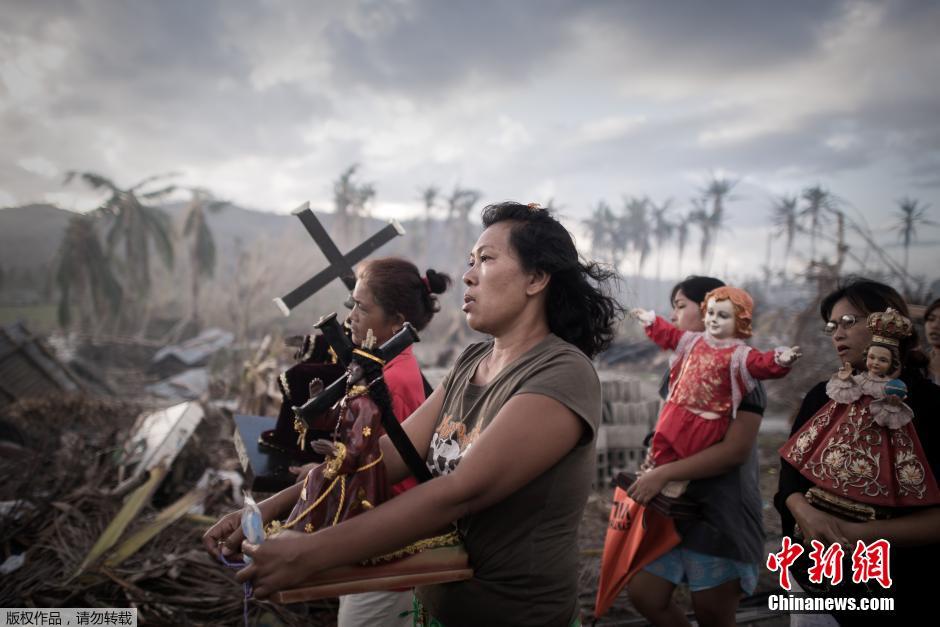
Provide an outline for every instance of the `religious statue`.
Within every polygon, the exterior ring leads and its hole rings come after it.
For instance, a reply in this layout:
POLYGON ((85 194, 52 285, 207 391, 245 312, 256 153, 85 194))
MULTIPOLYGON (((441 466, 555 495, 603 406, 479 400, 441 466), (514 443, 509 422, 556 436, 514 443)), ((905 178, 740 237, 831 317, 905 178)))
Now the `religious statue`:
MULTIPOLYGON (((752 335, 753 301, 747 291, 725 285, 706 294, 702 305, 705 327, 705 332, 682 331, 651 311, 633 309, 630 313, 644 325, 646 334, 663 349, 675 351, 670 360, 669 393, 659 417, 651 443, 647 466, 656 466, 690 456, 720 441, 724 436, 742 398, 755 387, 756 381, 784 377, 801 354, 798 347, 780 347, 772 351, 758 352, 743 341, 752 335)), ((687 482, 670 482, 662 492, 674 498, 684 492, 687 482)))
POLYGON ((387 500, 389 493, 379 440, 383 433, 382 412, 393 413, 387 389, 381 376, 384 360, 365 346, 353 350, 351 362, 347 371, 345 396, 330 409, 330 415, 335 421, 331 439, 320 439, 313 442, 312 447, 316 452, 325 456, 324 462, 311 469, 305 478, 299 499, 286 521, 271 523, 270 533, 282 528, 296 529, 311 533, 361 513, 387 500))
MULTIPOLYGON (((349 349, 349 365, 344 375, 292 411, 303 426, 327 408, 334 423, 330 439, 315 440, 311 447, 325 456, 325 461, 307 472, 297 503, 285 521, 273 521, 268 527, 269 535, 285 528, 312 533, 341 522, 379 505, 391 496, 379 441, 385 432, 406 464, 420 482, 431 478, 428 468, 395 418, 387 388, 382 378, 382 367, 418 338, 413 326, 406 322, 397 334, 378 348, 370 330, 362 347, 349 349)), ((285 604, 364 591, 396 589, 470 579, 473 574, 467 555, 456 529, 447 528, 437 535, 419 540, 390 553, 372 558, 362 563, 329 569, 314 576, 301 588, 279 592, 274 599, 285 604)), ((335 334, 325 334, 335 351, 343 354, 347 347, 335 334)))
POLYGON ((890 517, 890 508, 935 505, 940 504, 940 491, 912 421, 914 413, 905 402, 908 387, 898 378, 901 374, 900 341, 912 334, 913 322, 891 308, 870 315, 867 324, 873 335, 866 353, 866 372, 854 374, 848 362, 827 382, 826 391, 830 400, 779 449, 782 457, 815 485, 806 494, 807 500, 816 507, 845 519, 860 521, 890 517))

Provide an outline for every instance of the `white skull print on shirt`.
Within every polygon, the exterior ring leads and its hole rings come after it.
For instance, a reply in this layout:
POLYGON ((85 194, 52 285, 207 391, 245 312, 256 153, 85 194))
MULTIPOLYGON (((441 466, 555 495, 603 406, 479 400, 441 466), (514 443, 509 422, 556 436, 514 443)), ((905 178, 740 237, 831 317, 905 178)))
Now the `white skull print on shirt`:
POLYGON ((463 423, 455 421, 452 415, 446 414, 433 435, 426 464, 434 477, 449 474, 455 470, 462 457, 469 449, 481 431, 479 425, 468 434, 463 423))

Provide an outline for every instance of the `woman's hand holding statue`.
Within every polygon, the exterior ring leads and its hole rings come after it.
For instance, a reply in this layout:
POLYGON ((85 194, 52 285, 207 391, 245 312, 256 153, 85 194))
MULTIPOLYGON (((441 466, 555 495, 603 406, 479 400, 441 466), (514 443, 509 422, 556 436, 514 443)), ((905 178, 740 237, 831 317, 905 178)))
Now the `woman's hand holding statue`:
POLYGON ((311 535, 291 530, 283 530, 266 538, 262 544, 258 545, 251 544, 246 540, 242 542, 242 552, 251 558, 252 563, 237 573, 235 578, 240 582, 251 581, 253 585, 253 596, 257 599, 264 600, 278 591, 301 587, 317 570, 309 552, 311 535))
POLYGON ((628 496, 638 503, 645 505, 661 492, 670 479, 666 470, 667 464, 639 473, 638 478, 630 487, 627 491, 628 496))
POLYGON ((785 504, 790 510, 804 539, 804 544, 809 544, 811 540, 817 540, 828 546, 834 543, 842 544, 844 548, 850 546, 852 539, 847 531, 845 521, 817 509, 810 504, 802 494, 794 493, 789 496, 785 504))

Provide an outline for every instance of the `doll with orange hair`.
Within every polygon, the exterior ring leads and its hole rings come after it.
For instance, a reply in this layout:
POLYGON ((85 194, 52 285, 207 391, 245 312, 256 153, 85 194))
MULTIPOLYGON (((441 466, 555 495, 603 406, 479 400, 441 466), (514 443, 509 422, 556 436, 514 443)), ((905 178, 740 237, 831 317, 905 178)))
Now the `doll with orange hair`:
POLYGON ((757 381, 784 377, 801 354, 798 347, 781 347, 771 351, 758 352, 743 341, 751 335, 753 301, 747 291, 725 285, 708 293, 701 306, 705 325, 705 332, 682 331, 651 311, 633 309, 630 313, 644 325, 646 334, 663 349, 675 351, 670 359, 669 394, 661 411, 651 443, 648 462, 656 466, 690 456, 720 441, 724 436, 742 398, 756 386, 757 381))

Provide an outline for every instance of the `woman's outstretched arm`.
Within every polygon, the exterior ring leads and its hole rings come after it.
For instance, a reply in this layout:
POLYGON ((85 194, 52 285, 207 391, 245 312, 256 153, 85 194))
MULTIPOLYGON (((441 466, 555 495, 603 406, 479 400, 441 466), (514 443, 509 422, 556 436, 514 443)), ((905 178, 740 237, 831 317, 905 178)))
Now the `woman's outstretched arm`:
POLYGON ((454 472, 419 485, 374 509, 332 527, 308 535, 290 531, 278 533, 257 547, 244 543, 244 551, 253 558, 253 563, 238 573, 238 581, 254 581, 256 598, 265 598, 277 591, 300 586, 316 572, 336 566, 353 563, 398 549, 416 540, 438 533, 449 524, 468 514, 482 510, 508 497, 546 471, 575 447, 585 428, 580 418, 558 401, 539 394, 519 394, 507 402, 466 453, 454 472))
MULTIPOLYGON (((228 559, 237 559, 240 554, 243 537, 240 522, 242 509, 228 514, 207 530, 203 537, 204 548, 215 560, 219 560, 222 554, 228 559)), ((259 505, 264 523, 287 516, 298 499, 302 488, 303 483, 296 483, 289 487, 261 502, 259 505)))
MULTIPOLYGON (((240 525, 241 509, 223 517, 204 534, 203 543, 206 550, 216 561, 223 555, 229 559, 237 559, 243 538, 240 525)), ((436 419, 443 402, 443 388, 438 388, 412 415, 402 426, 418 451, 428 451, 436 419)), ((262 501, 259 505, 265 523, 288 516, 299 497, 303 482, 301 481, 262 501)), ((383 436, 380 442, 390 484, 396 483, 411 474, 387 436, 383 436)))

